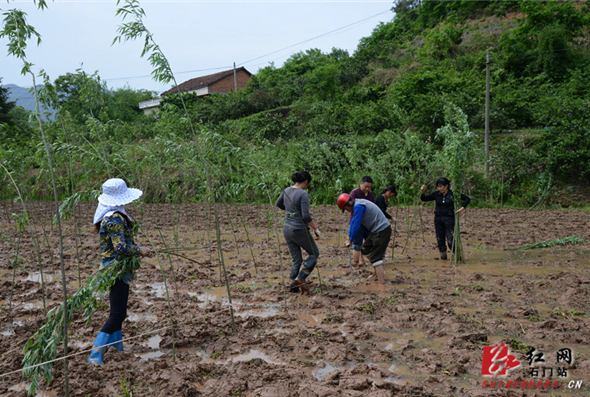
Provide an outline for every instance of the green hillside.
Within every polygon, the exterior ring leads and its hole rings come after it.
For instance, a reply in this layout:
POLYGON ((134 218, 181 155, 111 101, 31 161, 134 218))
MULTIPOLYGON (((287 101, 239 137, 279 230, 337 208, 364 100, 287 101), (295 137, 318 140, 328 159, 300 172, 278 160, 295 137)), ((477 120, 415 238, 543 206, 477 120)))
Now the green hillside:
MULTIPOLYGON (((590 163, 590 65, 589 42, 590 12, 585 2, 553 1, 423 1, 401 0, 393 3, 393 21, 376 26, 371 36, 362 39, 353 55, 335 48, 328 54, 312 48, 293 55, 279 68, 269 65, 254 76, 246 89, 234 94, 197 98, 189 94, 184 95, 192 122, 197 126, 205 155, 214 172, 217 199, 228 201, 268 201, 268 186, 272 195, 288 184, 291 173, 304 168, 314 176, 310 195, 319 203, 333 203, 337 194, 354 188, 363 175, 372 175, 378 188, 395 182, 401 202, 414 202, 422 183, 434 188, 433 181, 442 176, 458 175, 449 156, 467 160, 461 165, 462 190, 475 198, 475 205, 510 205, 524 207, 587 205, 590 163), (453 152, 453 142, 437 133, 444 126, 457 130, 464 120, 475 134, 468 153, 453 152), (490 53, 490 111, 491 151, 488 174, 485 170, 484 131, 485 124, 486 56, 490 53)), ((157 117, 137 117, 123 121, 109 111, 108 101, 93 101, 101 89, 86 89, 75 104, 61 103, 74 117, 62 112, 63 123, 47 123, 64 171, 60 189, 65 197, 80 189, 96 188, 106 176, 123 176, 145 190, 148 201, 203 200, 205 193, 204 173, 198 161, 189 122, 178 97, 168 96, 157 117), (70 155, 74 158, 73 178, 67 177, 70 155), (93 105, 94 112, 83 111, 93 105)), ((38 184, 45 177, 41 156, 21 160, 22 148, 37 150, 34 132, 29 143, 3 144, 2 159, 9 169, 23 176, 27 193, 36 198, 45 194, 38 184)), ((78 84, 89 88, 95 76, 86 76, 78 84)), ((14 195, 7 186, 0 191, 5 198, 14 195)))

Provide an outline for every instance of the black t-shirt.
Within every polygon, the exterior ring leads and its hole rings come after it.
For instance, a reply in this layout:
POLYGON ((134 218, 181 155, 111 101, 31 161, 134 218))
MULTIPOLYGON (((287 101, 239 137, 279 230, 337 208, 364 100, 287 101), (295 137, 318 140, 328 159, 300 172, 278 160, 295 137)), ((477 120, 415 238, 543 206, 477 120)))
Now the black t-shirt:
MULTIPOLYGON (((440 191, 435 191, 429 195, 421 194, 421 201, 436 201, 435 212, 435 216, 454 216, 455 211, 453 198, 454 198, 452 190, 449 189, 446 195, 443 195, 440 191)), ((461 193, 461 198, 463 201, 463 207, 467 207, 470 201, 469 197, 461 193)))
POLYGON ((376 197, 375 202, 375 204, 379 207, 387 219, 392 219, 391 214, 390 216, 387 212, 387 206, 388 208, 387 202, 385 198, 382 194, 380 194, 376 197))

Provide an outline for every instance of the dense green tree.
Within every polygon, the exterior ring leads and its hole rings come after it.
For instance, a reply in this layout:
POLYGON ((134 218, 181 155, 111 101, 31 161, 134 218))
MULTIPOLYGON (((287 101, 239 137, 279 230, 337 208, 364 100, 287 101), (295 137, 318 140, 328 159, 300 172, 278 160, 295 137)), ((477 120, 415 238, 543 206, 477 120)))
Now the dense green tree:
POLYGON ((156 93, 144 89, 136 90, 127 87, 114 90, 108 89, 105 83, 96 72, 90 75, 80 69, 75 73, 68 73, 58 77, 53 83, 46 79, 42 97, 46 104, 59 111, 70 113, 78 122, 83 123, 90 117, 106 120, 119 120, 125 122, 133 122, 143 118, 143 113, 139 108, 139 102, 155 97, 156 93))
POLYGON ((128 87, 110 90, 107 93, 105 107, 108 118, 112 120, 119 120, 125 122, 134 122, 144 117, 143 111, 139 107, 139 102, 153 98, 158 95, 154 92, 142 89, 136 90, 128 87))
POLYGON ((0 124, 13 124, 12 119, 10 115, 11 110, 15 107, 16 103, 14 101, 10 101, 8 97, 9 93, 9 89, 1 86, 2 78, 0 78, 0 124))
POLYGON ((46 104, 59 111, 65 111, 69 113, 82 123, 89 117, 98 117, 105 107, 108 95, 108 91, 106 87, 106 83, 102 82, 97 72, 89 76, 83 69, 79 69, 74 73, 67 73, 56 78, 53 83, 46 79, 45 84, 45 91, 42 97, 46 104))
POLYGON ((569 69, 577 66, 577 58, 585 58, 585 55, 575 51, 576 39, 583 34, 584 30, 590 28, 590 10, 586 4, 580 6, 575 2, 554 0, 543 2, 527 0, 520 3, 522 11, 526 16, 522 18, 521 22, 516 28, 506 31, 499 41, 502 51, 507 54, 501 59, 501 65, 516 75, 523 76, 544 72, 546 77, 554 81, 562 81, 567 75, 569 69))

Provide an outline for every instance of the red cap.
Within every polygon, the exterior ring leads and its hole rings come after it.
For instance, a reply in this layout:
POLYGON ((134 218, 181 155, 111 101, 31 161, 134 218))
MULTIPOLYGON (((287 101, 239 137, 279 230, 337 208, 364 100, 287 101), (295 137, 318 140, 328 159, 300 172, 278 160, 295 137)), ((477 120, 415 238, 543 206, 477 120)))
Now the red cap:
POLYGON ((343 193, 338 197, 337 204, 340 209, 344 212, 344 209, 346 205, 350 199, 350 195, 345 193, 343 193))

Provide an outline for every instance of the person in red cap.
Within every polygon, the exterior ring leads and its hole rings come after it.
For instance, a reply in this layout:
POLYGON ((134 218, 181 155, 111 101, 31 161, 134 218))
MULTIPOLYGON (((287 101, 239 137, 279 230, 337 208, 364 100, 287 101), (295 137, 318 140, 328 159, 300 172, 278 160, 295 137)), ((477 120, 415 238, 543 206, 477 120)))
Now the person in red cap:
MULTIPOLYGON (((352 238, 352 255, 355 266, 367 263, 361 254, 361 248, 364 242, 370 233, 362 224, 354 240, 352 238)), ((375 204, 375 199, 374 194, 371 190, 373 183, 373 179, 369 176, 363 176, 359 187, 350 192, 350 197, 353 199, 365 199, 375 204)), ((350 221, 352 221, 353 215, 351 212, 350 217, 350 221)))
POLYGON ((370 233, 361 247, 361 254, 368 256, 377 276, 378 281, 382 284, 384 283, 384 275, 383 256, 389 243, 391 236, 392 230, 389 222, 381 210, 376 204, 364 199, 355 199, 344 193, 339 196, 337 203, 342 212, 347 211, 353 213, 345 246, 350 247, 355 238, 359 232, 361 225, 365 227, 370 233))

